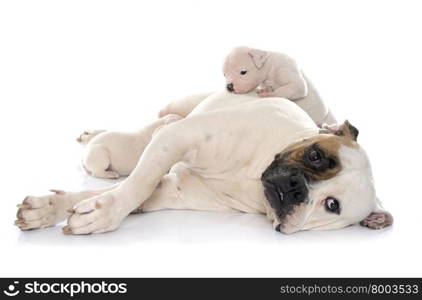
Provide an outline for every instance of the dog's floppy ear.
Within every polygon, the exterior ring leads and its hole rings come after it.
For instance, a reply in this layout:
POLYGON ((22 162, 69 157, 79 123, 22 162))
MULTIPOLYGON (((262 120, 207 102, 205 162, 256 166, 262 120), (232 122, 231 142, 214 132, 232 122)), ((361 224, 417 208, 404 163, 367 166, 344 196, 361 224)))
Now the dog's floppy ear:
POLYGON ((393 218, 391 214, 383 209, 380 204, 378 198, 377 201, 377 206, 375 210, 368 216, 363 220, 360 223, 360 225, 367 227, 371 229, 381 229, 392 225, 393 223, 393 218))
POLYGON ((258 69, 262 68, 268 56, 268 52, 266 51, 261 50, 257 49, 249 48, 247 52, 253 61, 255 65, 258 69))
POLYGON ((320 127, 323 129, 319 132, 324 133, 332 133, 341 136, 345 136, 349 137, 355 141, 356 141, 359 133, 359 130, 355 127, 347 120, 342 124, 333 124, 327 125, 329 124, 324 124, 320 127))

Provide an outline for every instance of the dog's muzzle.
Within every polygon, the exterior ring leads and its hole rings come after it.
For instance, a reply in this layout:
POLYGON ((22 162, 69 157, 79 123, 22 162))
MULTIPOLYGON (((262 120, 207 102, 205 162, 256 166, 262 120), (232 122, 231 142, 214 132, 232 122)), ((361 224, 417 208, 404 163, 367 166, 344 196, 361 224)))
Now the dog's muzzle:
POLYGON ((304 173, 299 168, 285 167, 279 166, 276 164, 271 164, 269 168, 262 174, 261 180, 265 189, 265 195, 269 203, 280 221, 293 210, 295 205, 299 205, 307 199, 308 195, 307 179, 304 173))
POLYGON ((229 92, 234 92, 234 87, 233 83, 228 83, 226 87, 229 92))

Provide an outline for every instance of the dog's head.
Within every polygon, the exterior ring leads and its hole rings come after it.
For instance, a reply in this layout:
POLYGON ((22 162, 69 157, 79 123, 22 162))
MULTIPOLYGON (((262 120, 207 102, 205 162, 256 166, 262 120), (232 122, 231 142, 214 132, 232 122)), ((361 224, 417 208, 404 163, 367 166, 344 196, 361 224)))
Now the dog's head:
POLYGON ((392 225, 392 217, 388 212, 381 210, 375 191, 370 164, 366 154, 356 141, 359 131, 347 121, 335 129, 331 128, 314 137, 295 143, 276 155, 274 160, 264 172, 261 179, 264 186, 265 194, 268 201, 268 210, 274 220, 274 228, 284 233, 292 233, 302 230, 323 230, 340 228, 360 222, 364 226, 377 229, 392 225))
POLYGON ((231 51, 229 55, 226 58, 223 67, 223 72, 226 79, 226 87, 228 91, 241 94, 251 92, 260 85, 265 79, 266 75, 264 71, 264 65, 268 56, 268 52, 256 49, 245 47, 237 47, 231 51))

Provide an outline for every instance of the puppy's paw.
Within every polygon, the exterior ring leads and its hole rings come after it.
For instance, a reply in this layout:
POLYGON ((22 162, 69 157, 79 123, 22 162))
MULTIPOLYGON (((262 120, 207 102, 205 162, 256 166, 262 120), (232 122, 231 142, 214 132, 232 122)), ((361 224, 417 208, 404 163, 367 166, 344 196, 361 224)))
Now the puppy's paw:
POLYGON ((274 92, 272 87, 267 87, 263 88, 257 89, 257 94, 261 97, 268 97, 272 96, 273 92, 274 92))
POLYGON ((39 197, 29 196, 26 197, 21 204, 18 204, 17 219, 14 224, 22 230, 26 230, 49 227, 52 226, 65 219, 67 214, 65 208, 65 202, 66 192, 59 190, 51 190, 54 194, 39 197))
POLYGON ((73 209, 69 210, 71 214, 68 220, 68 225, 63 228, 63 234, 72 234, 79 235, 95 233, 101 233, 116 230, 121 222, 127 215, 117 201, 112 193, 106 193, 99 196, 87 199, 77 204, 73 209))

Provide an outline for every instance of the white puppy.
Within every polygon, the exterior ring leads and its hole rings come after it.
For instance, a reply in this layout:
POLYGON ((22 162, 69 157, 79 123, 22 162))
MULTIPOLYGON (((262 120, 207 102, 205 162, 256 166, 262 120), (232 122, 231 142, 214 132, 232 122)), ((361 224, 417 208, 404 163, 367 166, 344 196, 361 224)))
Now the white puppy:
POLYGON ((248 93, 256 89, 257 92, 260 97, 277 97, 286 98, 293 101, 308 113, 317 125, 336 123, 335 119, 320 97, 313 85, 300 69, 295 60, 285 54, 260 50, 246 47, 236 47, 227 57, 223 66, 223 70, 226 80, 226 87, 228 91, 240 94, 248 93))
POLYGON ((169 114, 155 121, 139 131, 131 132, 120 132, 100 130, 88 131, 83 132, 77 139, 78 142, 86 146, 82 160, 82 164, 87 173, 93 176, 101 178, 115 179, 124 176, 129 175, 136 165, 144 149, 151 139, 155 131, 162 126, 176 121, 183 118, 176 114, 169 114))

